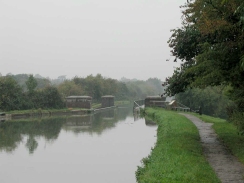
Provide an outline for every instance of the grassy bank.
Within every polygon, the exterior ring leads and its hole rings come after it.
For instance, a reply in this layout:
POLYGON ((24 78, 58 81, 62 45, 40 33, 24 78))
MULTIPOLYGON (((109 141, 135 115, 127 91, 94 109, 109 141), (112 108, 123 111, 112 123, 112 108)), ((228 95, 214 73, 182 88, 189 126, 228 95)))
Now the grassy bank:
POLYGON ((231 123, 227 122, 226 120, 209 116, 203 115, 193 114, 202 120, 206 122, 213 123, 213 128, 217 134, 219 138, 225 145, 230 151, 233 155, 235 155, 243 164, 244 162, 244 135, 240 135, 238 130, 236 126, 231 123))
MULTIPOLYGON (((89 109, 77 108, 65 108, 61 109, 38 109, 22 110, 17 110, 4 112, 7 114, 34 114, 47 113, 64 112, 69 112, 73 110, 89 111, 89 109)), ((130 103, 130 101, 115 101, 115 105, 117 106, 124 105, 129 105, 130 103)), ((101 106, 101 104, 99 103, 93 103, 92 106, 93 109, 100 108, 101 106)))
POLYGON ((153 109, 149 108, 151 109, 146 109, 146 114, 154 119, 158 123, 157 138, 157 142, 150 155, 142 160, 143 165, 137 169, 136 174, 137 181, 140 183, 168 183, 179 182, 183 183, 208 182, 215 183, 220 182, 219 180, 210 166, 207 162, 202 154, 202 148, 199 142, 200 138, 197 130, 193 123, 191 122, 183 116, 171 111, 167 111, 160 109, 153 109))
POLYGON ((21 110, 7 111, 6 114, 27 114, 38 113, 42 113, 57 112, 65 112, 69 110, 70 109, 64 108, 66 109, 37 109, 25 110, 21 110))

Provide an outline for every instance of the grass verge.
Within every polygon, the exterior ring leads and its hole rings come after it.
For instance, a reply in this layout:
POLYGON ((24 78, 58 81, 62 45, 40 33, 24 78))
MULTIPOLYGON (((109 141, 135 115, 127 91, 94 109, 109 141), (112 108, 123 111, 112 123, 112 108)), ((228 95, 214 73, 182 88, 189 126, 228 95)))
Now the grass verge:
MULTIPOLYGON (((89 111, 88 109, 80 108, 64 108, 62 109, 35 109, 23 110, 19 110, 7 111, 4 113, 9 114, 24 114, 41 113, 48 113, 52 112, 50 113, 57 112, 65 112, 73 110, 80 110, 89 111)), ((115 101, 115 105, 117 106, 122 105, 126 105, 130 104, 130 101, 115 101)), ((100 108, 101 106, 101 104, 99 103, 93 103, 92 106, 92 108, 100 108)))
POLYGON ((142 183, 172 183, 176 182, 187 183, 204 182, 204 183, 208 182, 215 183, 220 182, 212 169, 202 154, 202 148, 200 143, 200 139, 198 131, 194 124, 187 119, 183 116, 176 113, 177 112, 168 111, 160 109, 154 109, 150 108, 145 111, 147 115, 152 118, 158 123, 157 138, 157 142, 150 155, 142 160, 143 165, 137 168, 136 174, 137 182, 142 183))
POLYGON ((35 109, 25 110, 21 110, 7 111, 6 114, 22 114, 37 113, 41 113, 56 112, 65 112, 69 110, 70 109, 64 108, 66 109, 35 109))
POLYGON ((217 134, 219 136, 218 137, 234 156, 236 156, 243 164, 244 162, 244 135, 240 135, 240 134, 236 126, 232 123, 226 121, 226 120, 209 116, 205 115, 192 114, 199 118, 203 121, 206 122, 213 123, 213 128, 217 134))
POLYGON ((115 105, 118 106, 123 105, 127 105, 131 104, 131 102, 127 100, 122 100, 124 101, 115 101, 115 105))

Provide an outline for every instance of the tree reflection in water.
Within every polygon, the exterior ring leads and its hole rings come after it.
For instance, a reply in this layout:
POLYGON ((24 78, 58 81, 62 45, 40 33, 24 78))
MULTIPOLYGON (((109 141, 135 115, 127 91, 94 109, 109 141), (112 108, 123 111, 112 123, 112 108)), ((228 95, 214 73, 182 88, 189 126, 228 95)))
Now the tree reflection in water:
POLYGON ((32 136, 28 136, 30 137, 28 138, 26 143, 26 147, 29 151, 30 155, 31 153, 32 155, 37 148, 38 146, 38 142, 34 139, 36 138, 32 136))
POLYGON ((36 118, 22 119, 6 121, 0 123, 0 151, 3 151, 11 153, 24 141, 25 137, 27 137, 27 142, 26 140, 25 146, 30 154, 33 154, 38 147, 38 143, 37 139, 40 137, 44 138, 46 142, 50 142, 55 141, 58 137, 61 130, 70 131, 76 134, 81 133, 87 133, 92 134, 94 133, 100 135, 102 134, 104 130, 114 128, 119 121, 123 121, 128 116, 132 116, 132 107, 126 107, 124 108, 120 108, 109 110, 101 111, 91 115, 81 116, 72 116, 54 117, 36 118))
POLYGON ((10 152, 14 151, 23 140, 24 136, 28 136, 27 143, 26 141, 26 146, 30 153, 34 153, 38 146, 38 142, 34 139, 37 137, 44 137, 46 141, 52 141, 56 139, 57 139, 63 124, 66 122, 65 118, 58 117, 58 118, 53 117, 51 118, 45 118, 39 119, 35 118, 18 120, 13 120, 5 122, 0 125, 0 150, 8 152, 10 152))

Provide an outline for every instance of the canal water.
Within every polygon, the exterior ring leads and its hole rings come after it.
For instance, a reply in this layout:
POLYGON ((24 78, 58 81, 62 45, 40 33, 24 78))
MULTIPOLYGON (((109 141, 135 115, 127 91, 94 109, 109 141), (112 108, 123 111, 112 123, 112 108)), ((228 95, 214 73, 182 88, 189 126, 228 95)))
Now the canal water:
POLYGON ((149 155, 152 148, 156 141, 156 132, 157 126, 151 123, 146 122, 145 119, 133 115, 132 108, 126 107, 99 112, 92 115, 82 116, 69 116, 23 119, 0 122, 0 183, 40 183, 48 182, 66 183, 68 182, 77 183, 136 183, 135 172, 141 164, 141 159, 149 155))

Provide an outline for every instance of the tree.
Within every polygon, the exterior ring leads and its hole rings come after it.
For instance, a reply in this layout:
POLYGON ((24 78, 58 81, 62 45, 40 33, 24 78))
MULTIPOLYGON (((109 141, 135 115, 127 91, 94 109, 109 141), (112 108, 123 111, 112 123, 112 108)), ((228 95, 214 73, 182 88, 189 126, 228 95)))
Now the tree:
POLYGON ((32 94, 34 91, 34 90, 37 86, 37 82, 35 78, 34 78, 32 74, 30 75, 29 76, 29 77, 27 81, 25 82, 27 87, 28 92, 32 94))
POLYGON ((204 114, 214 116, 216 117, 227 118, 226 108, 231 105, 232 105, 232 101, 228 99, 228 97, 224 94, 225 90, 223 90, 220 86, 217 86, 213 87, 207 87, 204 89, 195 88, 191 89, 188 89, 184 92, 180 93, 176 95, 176 99, 181 103, 189 107, 194 110, 197 110, 200 105, 204 114))
POLYGON ((101 97, 104 95, 116 95, 116 93, 118 89, 118 85, 116 80, 109 78, 105 78, 100 74, 95 75, 97 76, 90 75, 85 78, 83 78, 75 77, 73 80, 75 84, 81 87, 82 85, 83 93, 86 95, 88 95, 92 97, 96 102, 100 101, 101 97))
POLYGON ((57 87, 60 94, 64 97, 75 95, 81 95, 83 94, 83 90, 81 85, 74 84, 76 83, 72 80, 72 81, 67 80, 65 81, 59 85, 57 87))
POLYGON ((159 94, 160 95, 164 92, 164 88, 162 88, 161 83, 162 85, 162 81, 160 79, 156 78, 148 78, 150 79, 146 80, 146 84, 150 87, 148 88, 152 88, 154 90, 153 94, 154 92, 156 96, 157 95, 159 94))
POLYGON ((224 89, 228 88, 228 97, 235 102, 236 107, 228 111, 232 111, 232 115, 234 111, 242 113, 244 112, 244 43, 244 4, 243 0, 189 0, 183 7, 183 16, 182 27, 178 29, 174 29, 169 40, 169 45, 171 48, 172 55, 175 56, 175 60, 181 60, 182 62, 181 66, 176 68, 172 76, 167 78, 164 84, 167 87, 166 94, 171 95, 186 91, 190 88, 205 88, 209 86, 220 86, 224 89))
POLYGON ((49 86, 45 88, 40 92, 40 95, 41 101, 38 102, 43 105, 39 106, 42 108, 53 109, 57 109, 64 108, 64 102, 62 97, 60 93, 59 93, 57 88, 52 86, 49 86))
POLYGON ((17 83, 11 76, 7 76, 5 77, 0 77, 0 109, 3 110, 9 111, 12 110, 17 110, 22 108, 23 99, 22 94, 22 89, 17 83))
POLYGON ((117 91, 115 95, 115 98, 119 100, 128 100, 130 96, 129 95, 129 90, 125 83, 121 82, 118 82, 117 80, 117 91))
POLYGON ((181 59, 183 62, 180 68, 176 69, 172 77, 168 78, 167 83, 169 86, 167 90, 167 94, 174 94, 178 92, 183 91, 188 87, 194 86, 203 87, 214 85, 231 85, 234 87, 244 86, 243 74, 244 74, 240 67, 240 58, 243 52, 244 45, 243 42, 244 34, 240 25, 239 24, 239 17, 234 13, 241 1, 236 0, 220 6, 221 2, 220 0, 197 0, 188 3, 184 6, 185 10, 183 14, 185 17, 184 22, 184 26, 180 29, 173 30, 173 33, 169 41, 169 45, 172 49, 172 53, 177 59, 181 59), (172 87, 177 82, 181 81, 180 86, 176 89, 172 87))

